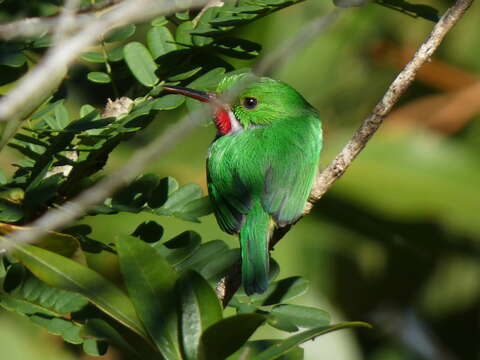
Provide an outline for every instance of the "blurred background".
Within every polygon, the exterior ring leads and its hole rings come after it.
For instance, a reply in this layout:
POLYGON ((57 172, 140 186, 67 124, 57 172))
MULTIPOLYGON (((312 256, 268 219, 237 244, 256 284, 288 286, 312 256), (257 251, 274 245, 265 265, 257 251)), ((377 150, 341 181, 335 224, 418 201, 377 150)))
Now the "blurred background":
MULTIPOLYGON (((297 300, 298 304, 319 306, 332 314, 333 321, 362 320, 374 324, 373 330, 340 331, 306 344, 306 359, 361 360, 439 359, 460 360, 480 359, 480 83, 480 48, 477 43, 480 30, 480 8, 477 2, 452 31, 381 128, 346 173, 317 204, 313 212, 298 223, 271 253, 281 266, 280 278, 300 274, 311 281, 311 291, 297 300)), ((416 18, 373 4, 346 10, 335 24, 282 66, 271 70, 268 75, 289 83, 302 93, 319 111, 324 124, 325 142, 321 163, 322 168, 335 156, 383 94, 388 86, 432 28, 433 22, 416 18)), ((0 311, 0 348, 7 359, 77 359, 73 349, 13 315, 0 311)), ((263 45, 261 56, 270 52, 309 21, 334 9, 331 2, 310 0, 275 13, 241 29, 238 35, 263 45)), ((174 176, 182 183, 197 182, 206 188, 204 165, 208 146, 216 132, 207 122, 166 157, 158 159, 146 172, 174 176)), ((204 217, 201 224, 193 224, 169 217, 124 215, 88 218, 96 230, 92 237, 109 243, 115 232, 131 233, 140 220, 154 219, 165 227, 166 239, 188 229, 201 233, 204 239, 222 238, 237 247, 237 239, 221 232, 212 216, 204 217)), ((108 97, 114 97, 109 85, 94 85, 86 81, 87 63, 78 62, 65 88, 74 99, 69 105, 72 112, 78 113, 78 106, 86 101, 101 108, 108 97)), ((117 168, 135 151, 187 112, 184 107, 178 111, 162 112, 150 128, 114 152, 105 171, 117 168)), ((91 255, 88 261, 106 276, 115 279, 118 275, 113 256, 91 255)), ((10 149, 0 159, 1 167, 13 172, 11 164, 19 155, 10 149)), ((422 1, 443 13, 453 1, 422 1)), ((278 336, 272 329, 265 327, 257 337, 278 336)), ((103 358, 120 359, 120 355, 111 349, 103 358)), ((252 61, 237 61, 236 67, 252 66, 252 61)), ((144 33, 137 31, 138 40, 143 41, 144 33)))

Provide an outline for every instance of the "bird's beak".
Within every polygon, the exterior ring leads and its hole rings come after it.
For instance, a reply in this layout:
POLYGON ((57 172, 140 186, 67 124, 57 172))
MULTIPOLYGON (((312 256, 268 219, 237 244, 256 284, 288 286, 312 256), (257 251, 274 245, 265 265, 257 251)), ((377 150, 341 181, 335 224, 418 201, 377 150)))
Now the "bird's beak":
POLYGON ((217 106, 221 105, 219 100, 217 100, 217 94, 213 92, 207 92, 176 86, 163 85, 163 89, 169 92, 178 94, 204 102, 212 104, 217 106))

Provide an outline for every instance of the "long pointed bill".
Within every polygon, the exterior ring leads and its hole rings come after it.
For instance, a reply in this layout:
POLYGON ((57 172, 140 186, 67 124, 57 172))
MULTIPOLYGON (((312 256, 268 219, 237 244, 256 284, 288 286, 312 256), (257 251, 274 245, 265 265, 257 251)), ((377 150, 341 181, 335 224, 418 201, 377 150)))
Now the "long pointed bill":
MULTIPOLYGON (((228 133, 232 130, 232 121, 231 117, 234 117, 231 113, 229 106, 218 99, 217 94, 213 92, 208 92, 191 89, 177 86, 172 86, 166 85, 162 88, 169 92, 178 94, 204 102, 208 103, 212 105, 214 109, 214 121, 218 131, 219 135, 224 135, 228 133)), ((234 118, 235 124, 239 123, 234 118)), ((235 126, 238 128, 240 125, 235 126)))
POLYGON ((217 99, 217 94, 212 92, 208 92, 197 90, 176 86, 164 85, 163 89, 169 92, 183 95, 184 96, 192 98, 197 100, 215 105, 220 105, 220 103, 217 99))

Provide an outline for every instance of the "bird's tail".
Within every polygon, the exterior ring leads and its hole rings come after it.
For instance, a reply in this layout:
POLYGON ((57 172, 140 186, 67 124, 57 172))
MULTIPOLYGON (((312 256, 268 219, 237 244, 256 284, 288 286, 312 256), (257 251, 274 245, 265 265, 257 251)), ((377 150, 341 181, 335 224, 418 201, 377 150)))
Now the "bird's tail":
POLYGON ((273 224, 272 220, 269 214, 265 212, 260 202, 255 202, 252 208, 246 217, 246 221, 240 232, 240 238, 242 261, 242 280, 246 294, 250 295, 254 293, 263 293, 268 287, 269 261, 269 257, 268 244, 273 224))

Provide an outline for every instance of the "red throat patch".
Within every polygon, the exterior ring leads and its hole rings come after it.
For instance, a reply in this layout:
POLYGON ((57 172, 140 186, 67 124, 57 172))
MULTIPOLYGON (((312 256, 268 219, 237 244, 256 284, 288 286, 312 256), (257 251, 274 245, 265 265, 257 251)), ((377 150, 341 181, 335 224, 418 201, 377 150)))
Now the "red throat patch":
POLYGON ((221 136, 225 135, 229 132, 230 132, 232 125, 230 121, 230 117, 228 111, 224 109, 217 109, 215 112, 214 121, 218 131, 221 136))

